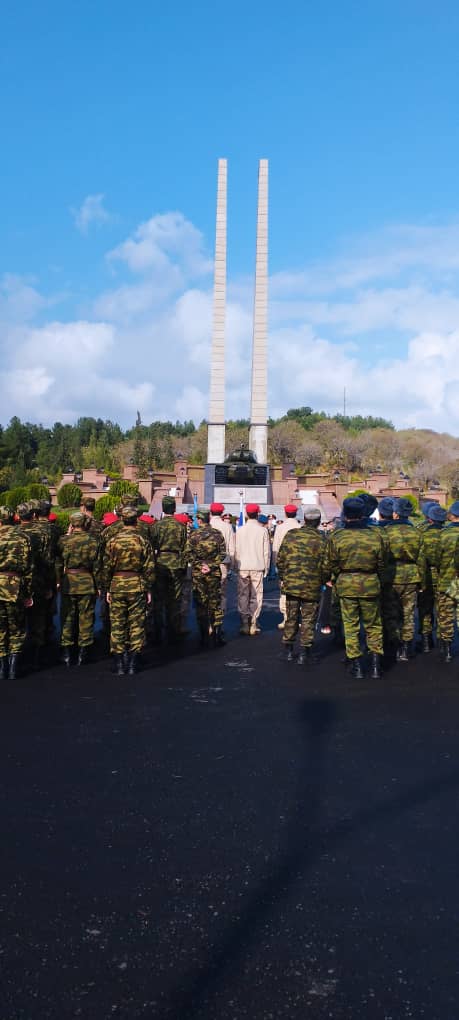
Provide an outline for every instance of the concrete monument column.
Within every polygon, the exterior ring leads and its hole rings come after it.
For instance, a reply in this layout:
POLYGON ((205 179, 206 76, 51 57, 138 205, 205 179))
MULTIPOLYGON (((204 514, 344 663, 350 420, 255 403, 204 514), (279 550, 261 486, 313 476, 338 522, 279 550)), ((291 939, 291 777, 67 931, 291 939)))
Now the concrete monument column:
POLYGON ((253 335, 251 405, 249 439, 249 447, 256 454, 258 463, 267 464, 267 343, 268 317, 268 160, 262 158, 259 162, 258 187, 256 261, 253 335))
POLYGON ((225 328, 226 306, 226 262, 227 240, 227 159, 218 159, 218 174, 214 282, 212 342, 211 359, 210 395, 207 463, 212 464, 222 463, 225 456, 225 328))

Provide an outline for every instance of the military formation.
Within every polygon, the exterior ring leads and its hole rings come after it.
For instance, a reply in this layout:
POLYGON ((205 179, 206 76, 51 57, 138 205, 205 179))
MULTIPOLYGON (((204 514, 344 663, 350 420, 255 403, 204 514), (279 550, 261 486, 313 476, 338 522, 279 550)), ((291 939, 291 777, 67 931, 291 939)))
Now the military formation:
POLYGON ((417 616, 423 653, 430 653, 435 638, 445 663, 451 662, 454 631, 459 609, 459 499, 446 510, 435 503, 424 504, 422 524, 414 524, 409 499, 381 499, 365 494, 344 500, 342 515, 331 532, 325 533, 317 505, 304 506, 301 524, 294 505, 285 506, 286 521, 278 526, 272 540, 258 504, 247 504, 245 525, 234 530, 219 502, 196 512, 194 523, 189 515, 177 514, 174 497, 166 496, 162 502, 162 518, 156 521, 141 514, 132 495, 122 497, 113 520, 104 527, 94 518, 95 500, 86 496, 80 510, 71 514, 67 533, 62 536, 50 518, 50 503, 33 499, 16 507, 0 506, 0 679, 15 680, 19 670, 41 668, 53 640, 56 605, 60 613, 60 658, 65 667, 82 666, 90 659, 94 638, 97 599, 102 624, 118 676, 136 674, 146 641, 175 643, 183 640, 192 595, 202 648, 223 646, 228 577, 235 571, 241 635, 259 635, 264 581, 274 563, 279 579, 282 640, 285 660, 309 668, 315 663, 314 645, 318 628, 344 641, 347 667, 353 678, 363 679, 369 655, 369 675, 376 680, 383 668, 394 662, 407 662, 414 654, 417 616), (377 507, 378 521, 371 517, 377 507))

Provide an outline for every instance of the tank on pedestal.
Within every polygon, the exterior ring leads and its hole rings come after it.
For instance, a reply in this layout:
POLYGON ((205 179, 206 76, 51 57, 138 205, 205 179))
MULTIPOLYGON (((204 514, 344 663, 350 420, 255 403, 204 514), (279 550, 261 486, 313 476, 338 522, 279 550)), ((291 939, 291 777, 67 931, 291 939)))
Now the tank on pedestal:
POLYGON ((227 456, 222 464, 208 464, 205 468, 205 502, 210 503, 214 501, 235 506, 239 505, 241 493, 244 502, 257 502, 261 504, 271 503, 271 489, 269 477, 269 466, 258 464, 256 454, 241 444, 240 448, 227 456))

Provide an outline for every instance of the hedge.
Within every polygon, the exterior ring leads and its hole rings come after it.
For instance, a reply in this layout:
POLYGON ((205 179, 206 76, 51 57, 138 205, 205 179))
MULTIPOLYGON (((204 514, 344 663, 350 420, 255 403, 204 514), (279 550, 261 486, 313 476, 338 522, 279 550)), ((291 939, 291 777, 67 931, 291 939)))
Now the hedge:
POLYGON ((79 486, 74 483, 67 483, 60 488, 57 494, 58 503, 61 508, 68 508, 81 507, 82 492, 79 486))
POLYGON ((16 509, 19 504, 30 499, 46 499, 50 502, 50 495, 49 490, 46 486, 39 483, 31 483, 30 485, 24 486, 19 486, 12 489, 4 491, 0 496, 0 504, 9 506, 16 509))

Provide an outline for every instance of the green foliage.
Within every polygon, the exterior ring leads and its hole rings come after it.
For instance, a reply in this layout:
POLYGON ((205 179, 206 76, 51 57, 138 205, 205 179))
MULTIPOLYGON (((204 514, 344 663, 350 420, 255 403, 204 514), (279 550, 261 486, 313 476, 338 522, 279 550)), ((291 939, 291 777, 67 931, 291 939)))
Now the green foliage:
POLYGON ((60 535, 66 534, 69 526, 70 518, 70 512, 63 511, 55 509, 53 512, 56 514, 56 527, 58 528, 60 535))
POLYGON ((27 498, 38 499, 42 499, 50 501, 50 495, 49 488, 45 485, 41 483, 32 483, 26 487, 29 494, 27 498))
POLYGON ((82 492, 79 486, 74 483, 66 483, 58 490, 57 497, 59 506, 65 508, 71 508, 80 507, 81 504, 82 492))
POLYGON ((139 497, 139 490, 136 483, 125 480, 119 480, 110 485, 110 490, 109 495, 112 497, 118 497, 127 494, 139 497))
POLYGON ((368 493, 366 489, 362 488, 355 488, 357 489, 351 491, 348 493, 346 498, 354 498, 363 495, 368 495, 368 493))
POLYGON ((412 504, 413 510, 413 515, 417 515, 419 512, 419 502, 417 498, 413 495, 408 493, 407 494, 403 493, 403 498, 406 498, 412 504))
POLYGON ((14 509, 21 503, 27 501, 28 498, 34 498, 28 496, 28 490, 26 486, 19 486, 2 493, 1 497, 3 504, 11 507, 14 509))
POLYGON ((97 500, 94 512, 94 517, 100 521, 105 513, 113 511, 119 500, 119 496, 108 493, 97 500))

